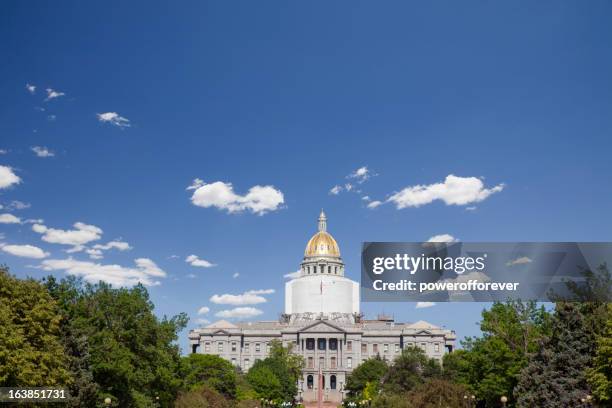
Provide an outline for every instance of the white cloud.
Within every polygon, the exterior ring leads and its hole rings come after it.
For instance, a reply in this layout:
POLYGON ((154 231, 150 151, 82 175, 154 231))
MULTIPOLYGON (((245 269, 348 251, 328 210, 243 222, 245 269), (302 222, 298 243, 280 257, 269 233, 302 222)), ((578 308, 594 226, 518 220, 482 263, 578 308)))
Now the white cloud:
POLYGON ((104 244, 97 244, 93 246, 93 248, 99 250, 103 250, 116 249, 120 251, 124 251, 131 250, 132 248, 127 242, 121 241, 109 241, 108 243, 104 244))
POLYGON ((29 93, 34 94, 36 90, 36 86, 29 83, 26 84, 26 89, 27 89, 29 93))
POLYGON ((38 247, 30 245, 2 245, 0 248, 5 252, 15 256, 28 258, 39 259, 47 257, 49 254, 38 247))
POLYGON ((51 89, 52 88, 47 88, 46 90, 47 94, 47 98, 44 100, 48 101, 52 99, 58 98, 65 95, 65 93, 51 89))
POLYGON ((103 113, 97 113, 97 117, 100 122, 107 123, 122 128, 131 126, 129 119, 121 116, 115 112, 107 112, 103 113))
POLYGON ((238 307, 233 309, 227 310, 223 310, 216 313, 216 317, 227 318, 248 318, 258 316, 264 313, 259 309, 251 307, 238 307))
POLYGON ((465 210, 468 211, 473 211, 477 210, 477 207, 475 206, 468 206, 470 207, 466 207, 465 210))
POLYGON ((46 242, 65 245, 70 245, 74 247, 68 251, 71 252, 77 252, 83 250, 83 245, 96 240, 100 239, 103 232, 99 227, 92 225, 85 224, 81 222, 77 222, 72 226, 76 229, 70 230, 65 230, 49 228, 42 224, 34 224, 32 227, 32 231, 42 234, 42 240, 46 242))
POLYGON ((435 306, 437 304, 434 302, 417 302, 416 306, 414 307, 417 309, 427 308, 435 306))
MULTIPOLYGON (((20 210, 27 209, 31 207, 31 204, 27 203, 17 200, 12 200, 6 207, 7 209, 12 210, 20 210)), ((0 208, 2 208, 1 205, 0 208)))
POLYGON ((356 179, 358 183, 362 183, 369 179, 372 175, 371 171, 369 170, 367 166, 362 166, 347 176, 348 178, 352 178, 356 179))
POLYGON ((523 256, 506 263, 507 266, 523 265, 525 264, 532 263, 532 259, 528 258, 530 257, 523 256))
POLYGON ((204 183, 202 180, 196 179, 192 185, 186 188, 189 190, 194 190, 191 200, 194 205, 207 208, 214 207, 225 210, 229 213, 237 213, 245 211, 249 211, 258 215, 262 215, 270 211, 278 210, 284 202, 284 197, 282 192, 271 185, 263 186, 257 185, 250 188, 246 195, 235 194, 232 184, 219 181, 208 184, 204 183))
POLYGON ((20 218, 8 213, 3 213, 5 214, 0 214, 0 224, 17 224, 21 223, 21 219, 20 218))
POLYGON ((13 171, 11 167, 0 165, 0 189, 11 187, 12 185, 19 184, 21 180, 13 171))
POLYGON ((381 201, 375 200, 373 201, 372 201, 367 204, 367 208, 372 209, 374 209, 378 207, 383 204, 381 201))
POLYGON ((213 295, 209 300, 213 303, 217 304, 236 305, 234 306, 243 305, 247 305, 258 304, 267 302, 267 299, 261 295, 274 293, 274 289, 266 289, 264 290, 250 290, 238 295, 228 294, 216 295, 218 294, 213 295))
POLYGON ((333 195, 338 195, 343 189, 343 187, 339 185, 336 185, 330 189, 329 193, 333 195))
POLYGON ((485 188, 481 179, 474 177, 459 177, 451 174, 447 176, 443 183, 437 183, 429 185, 418 185, 407 187, 389 197, 387 201, 395 204, 397 209, 402 209, 408 207, 418 207, 432 202, 436 200, 441 200, 447 205, 464 205, 485 200, 491 195, 503 190, 505 184, 500 184, 492 188, 485 188))
POLYGON ((198 311, 198 315, 203 315, 209 313, 210 309, 209 307, 203 306, 198 311))
POLYGON ((89 248, 84 251, 89 255, 89 257, 92 259, 96 259, 96 260, 104 258, 103 257, 103 251, 98 249, 89 248))
POLYGON ((296 270, 298 271, 288 273, 283 275, 283 277, 289 279, 293 279, 298 278, 301 274, 301 270, 296 270))
POLYGON ((201 259, 196 255, 191 254, 185 259, 185 263, 186 262, 193 266, 198 267, 208 268, 216 266, 216 265, 204 259, 201 259))
POLYGON ((135 267, 126 267, 115 264, 103 264, 86 261, 79 261, 72 258, 66 259, 49 259, 41 262, 40 268, 46 271, 56 271, 60 270, 70 275, 81 277, 88 282, 95 283, 102 281, 119 286, 132 286, 139 283, 149 286, 159 285, 161 283, 156 279, 166 277, 166 272, 161 269, 151 260, 147 258, 139 258, 135 259, 135 267))
POLYGON ((50 157, 54 157, 55 153, 50 150, 46 147, 40 146, 33 146, 35 147, 31 147, 31 150, 37 155, 35 156, 43 158, 50 157))
POLYGON ((367 195, 364 196, 360 198, 364 201, 369 201, 372 199, 367 195))
POLYGON ((236 279, 237 278, 241 275, 237 272, 235 272, 232 276, 232 278, 236 279))
POLYGON ((431 242, 450 243, 459 241, 458 239, 449 234, 439 234, 441 235, 436 235, 429 238, 427 242, 431 242))

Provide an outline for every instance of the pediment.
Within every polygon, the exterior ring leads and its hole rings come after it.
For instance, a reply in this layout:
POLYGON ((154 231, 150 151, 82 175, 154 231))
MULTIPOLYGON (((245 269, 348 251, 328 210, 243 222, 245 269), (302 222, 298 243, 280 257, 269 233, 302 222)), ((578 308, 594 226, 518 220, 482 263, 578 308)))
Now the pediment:
POLYGON ((329 322, 325 321, 319 321, 306 326, 299 330, 300 333, 344 333, 345 331, 339 327, 329 322))
POLYGON ((419 331, 414 334, 417 335, 431 335, 432 333, 430 331, 426 330, 419 330, 419 331))

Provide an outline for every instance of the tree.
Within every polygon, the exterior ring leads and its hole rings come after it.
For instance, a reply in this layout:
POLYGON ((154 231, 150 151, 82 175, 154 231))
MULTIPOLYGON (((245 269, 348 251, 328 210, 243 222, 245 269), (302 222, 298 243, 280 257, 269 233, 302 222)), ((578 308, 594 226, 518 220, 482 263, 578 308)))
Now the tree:
POLYGON ((228 398, 234 399, 236 397, 237 377, 236 371, 230 362, 216 355, 194 354, 181 358, 180 375, 183 379, 185 389, 192 389, 198 386, 207 385, 228 398))
POLYGON ((505 395, 511 398, 513 390, 518 382, 521 370, 527 365, 530 353, 536 352, 538 348, 538 342, 542 337, 550 332, 551 325, 549 313, 543 307, 539 307, 533 302, 509 301, 505 303, 494 303, 490 310, 484 310, 482 314, 483 318, 480 324, 483 334, 482 338, 468 338, 462 342, 464 350, 458 350, 445 358, 444 377, 451 378, 468 387, 480 400, 484 400, 488 405, 495 406, 499 405, 500 396, 505 395))
POLYGON ((463 407, 465 402, 464 397, 468 391, 464 386, 450 382, 446 380, 433 378, 417 386, 409 392, 406 398, 410 407, 417 408, 459 407, 463 407))
POLYGON ((272 370, 267 365, 261 364, 262 360, 254 364, 252 368, 247 372, 246 379, 253 388, 256 393, 258 398, 264 398, 270 400, 283 399, 283 388, 281 382, 272 370))
POLYGON ((379 356, 377 356, 366 360, 352 371, 347 378, 345 388, 349 392, 349 396, 355 398, 361 395, 369 382, 373 382, 378 387, 381 381, 387 372, 388 368, 388 364, 379 356))
POLYGON ((61 339, 60 324, 61 318, 57 304, 42 285, 33 279, 20 280, 10 275, 7 267, 0 267, 0 385, 5 387, 26 386, 67 386, 73 381, 61 339))
POLYGON ((387 392, 395 393, 399 394, 408 392, 421 383, 427 378, 431 378, 440 375, 441 371, 439 364, 434 360, 428 358, 422 349, 416 347, 405 347, 400 355, 396 357, 383 380, 383 389, 387 392))
POLYGON ((551 334, 543 339, 539 351, 533 355, 528 365, 522 370, 519 382, 514 391, 518 407, 531 407, 538 406, 554 408, 559 408, 577 405, 581 398, 589 393, 584 369, 590 366, 591 358, 591 343, 584 316, 579 311, 580 306, 573 303, 561 302, 556 305, 551 334))
POLYGON ((587 379, 592 389, 593 394, 598 401, 612 405, 612 303, 607 304, 607 318, 606 329, 598 339, 596 352, 592 368, 588 369, 587 374, 587 379))
POLYGON ((180 362, 179 348, 176 344, 177 333, 185 327, 188 318, 183 314, 170 318, 158 319, 153 312, 154 307, 144 286, 138 285, 132 288, 120 288, 116 289, 105 283, 83 285, 77 280, 64 280, 59 284, 49 277, 47 286, 60 305, 64 314, 70 321, 71 336, 77 339, 83 339, 88 356, 85 361, 95 383, 99 386, 97 396, 99 401, 108 395, 122 407, 149 407, 159 396, 159 402, 164 405, 170 405, 174 400, 181 384, 177 374, 180 362))
POLYGON ((224 396, 213 388, 205 385, 198 386, 191 390, 180 393, 174 404, 174 408, 229 408, 233 406, 229 401, 224 398, 224 396))

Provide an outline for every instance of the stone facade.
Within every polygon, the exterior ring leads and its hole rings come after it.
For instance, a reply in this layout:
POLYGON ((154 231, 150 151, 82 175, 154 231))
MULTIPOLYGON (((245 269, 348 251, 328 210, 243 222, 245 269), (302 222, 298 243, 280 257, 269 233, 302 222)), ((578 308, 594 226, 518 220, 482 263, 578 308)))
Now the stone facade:
POLYGON ((326 217, 322 212, 319 218, 319 232, 309 241, 301 267, 301 276, 286 288, 286 312, 279 321, 240 322, 234 323, 222 320, 205 327, 193 330, 189 334, 192 352, 218 355, 247 372, 257 360, 267 358, 272 340, 279 340, 286 346, 292 343, 293 351, 304 357, 305 367, 298 385, 299 393, 298 398, 308 402, 317 400, 320 374, 322 387, 321 394, 325 401, 340 402, 344 396, 344 386, 348 374, 366 359, 376 356, 392 361, 404 347, 413 346, 422 348, 429 357, 441 360, 444 354, 453 350, 456 337, 454 331, 438 327, 424 321, 413 323, 398 323, 389 317, 381 316, 375 320, 364 320, 359 312, 359 293, 355 290, 356 282, 344 277, 344 268, 336 242, 326 231, 326 217), (343 303, 337 297, 349 299, 343 303))

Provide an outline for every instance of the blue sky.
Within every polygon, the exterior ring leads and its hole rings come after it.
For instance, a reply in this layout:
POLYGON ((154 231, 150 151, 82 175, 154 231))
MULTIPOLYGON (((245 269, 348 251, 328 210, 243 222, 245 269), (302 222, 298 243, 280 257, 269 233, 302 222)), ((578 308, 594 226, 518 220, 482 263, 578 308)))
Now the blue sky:
MULTIPOLYGON (((297 270, 308 238, 315 232, 318 211, 325 207, 331 232, 339 242, 349 277, 358 280, 361 241, 420 241, 444 233, 465 241, 609 241, 611 228, 612 66, 610 2, 383 2, 185 2, 178 4, 155 2, 12 2, 5 3, 0 18, 0 204, 1 260, 18 276, 65 275, 66 270, 93 270, 111 280, 121 276, 148 280, 158 314, 189 313, 194 328, 197 318, 215 320, 219 312, 247 306, 263 312, 254 319, 276 319, 283 308, 284 274, 297 270), (211 296, 271 289, 264 303, 240 305, 214 304, 211 296), (202 267, 185 262, 191 254, 216 266, 202 267), (202 180, 197 206, 192 200, 194 178, 202 180), (330 194, 332 187, 351 183, 353 190, 330 194), (371 178, 348 177, 365 165, 371 178), (443 184, 449 175, 460 177, 456 189, 443 184), (384 202, 375 208, 367 208, 374 201, 384 202), (200 307, 211 309, 198 317, 200 307)), ((362 304, 369 317, 383 311, 405 321, 427 320, 456 330, 460 337, 477 334, 482 304, 441 304, 416 310, 414 304, 362 304)))

